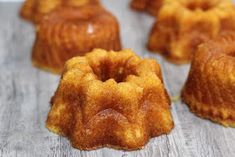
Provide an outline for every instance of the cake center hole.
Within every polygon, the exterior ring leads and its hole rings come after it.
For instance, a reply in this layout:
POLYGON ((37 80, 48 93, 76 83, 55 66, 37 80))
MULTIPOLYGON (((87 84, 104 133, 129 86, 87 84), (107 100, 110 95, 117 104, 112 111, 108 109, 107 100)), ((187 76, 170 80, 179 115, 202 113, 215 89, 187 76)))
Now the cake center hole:
POLYGON ((127 77, 130 75, 136 75, 135 70, 136 69, 127 68, 126 65, 121 64, 119 63, 111 62, 108 60, 104 61, 102 61, 99 66, 100 67, 96 67, 92 68, 94 73, 98 78, 100 80, 103 82, 104 82, 110 79, 114 79, 117 83, 125 82, 127 77))
POLYGON ((186 5, 188 9, 194 11, 194 10, 198 10, 199 9, 203 11, 207 11, 211 9, 216 5, 210 1, 211 2, 207 1, 202 1, 198 2, 192 1, 194 2, 190 2, 186 5))

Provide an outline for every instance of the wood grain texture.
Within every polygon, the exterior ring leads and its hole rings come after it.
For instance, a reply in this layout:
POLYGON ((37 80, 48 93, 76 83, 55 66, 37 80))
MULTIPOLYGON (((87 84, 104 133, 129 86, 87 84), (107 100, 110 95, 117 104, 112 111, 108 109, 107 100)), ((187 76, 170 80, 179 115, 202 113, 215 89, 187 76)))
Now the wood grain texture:
MULTIPOLYGON (((235 129, 223 127, 206 120, 201 119, 190 113, 187 107, 179 101, 172 104, 172 113, 174 117, 175 127, 171 134, 152 139, 143 150, 129 152, 121 151, 105 148, 93 151, 80 151, 71 147, 67 139, 51 133, 45 128, 45 121, 50 108, 49 103, 50 98, 53 94, 58 84, 59 76, 51 74, 38 70, 31 66, 31 48, 34 41, 35 35, 33 26, 26 22, 18 18, 18 11, 21 3, 5 3, 0 3, 0 107, 0 157, 13 157, 18 156, 22 157, 47 156, 69 156, 73 157, 77 156, 86 157, 235 157, 235 129)), ((145 47, 149 31, 154 19, 147 15, 131 11, 128 6, 129 0, 103 0, 104 5, 117 16, 120 22, 121 28, 122 43, 125 48, 132 48, 135 52, 143 57, 149 57, 157 59, 162 66, 166 86, 171 96, 178 96, 187 76, 189 66, 176 66, 167 62, 159 56, 148 52, 145 47)))

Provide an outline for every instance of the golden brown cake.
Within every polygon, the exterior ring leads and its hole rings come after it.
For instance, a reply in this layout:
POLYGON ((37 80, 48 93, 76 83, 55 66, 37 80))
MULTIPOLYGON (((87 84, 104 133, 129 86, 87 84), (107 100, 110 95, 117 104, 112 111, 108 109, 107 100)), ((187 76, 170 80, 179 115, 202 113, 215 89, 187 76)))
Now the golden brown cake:
POLYGON ((225 126, 231 126, 235 127, 235 34, 232 35, 225 35, 216 39, 209 41, 204 44, 200 45, 196 53, 192 62, 191 69, 186 83, 182 93, 183 100, 187 103, 193 113, 203 118, 206 118, 224 125, 225 126))
POLYGON ((148 142, 149 138, 168 133, 171 131, 174 125, 170 111, 170 101, 163 84, 160 66, 155 60, 149 59, 142 59, 137 56, 130 50, 125 50, 118 52, 113 51, 109 52, 100 49, 96 49, 92 52, 83 57, 76 57, 66 62, 65 68, 58 88, 51 102, 52 108, 48 116, 46 127, 51 131, 57 134, 68 137, 71 142, 73 147, 85 150, 95 149, 106 146, 126 150, 140 149, 148 142))
POLYGON ((25 19, 31 21, 32 21, 35 23, 39 23, 40 21, 43 17, 46 14, 57 8, 67 6, 72 6, 76 7, 77 6, 81 6, 87 4, 93 4, 97 5, 99 4, 99 0, 25 0, 21 9, 20 15, 25 19))
POLYGON ((175 63, 186 63, 190 61, 198 45, 205 41, 209 38, 216 37, 220 32, 225 31, 235 31, 234 18, 235 20, 235 10, 231 0, 165 0, 163 5, 159 12, 156 23, 154 25, 151 32, 148 45, 149 50, 159 52, 169 60, 175 63))
POLYGON ((33 53, 32 58, 34 66, 56 73, 60 73, 62 70, 66 61, 71 58, 78 55, 81 56, 95 48, 100 48, 108 50, 120 50, 121 46, 119 36, 119 26, 117 21, 115 17, 110 13, 105 10, 99 6, 89 5, 85 5, 85 6, 73 8, 74 7, 66 7, 58 9, 46 15, 42 20, 40 24, 37 29, 37 32, 35 44, 33 48, 33 53))
POLYGON ((140 11, 147 11, 151 14, 155 16, 157 16, 159 10, 162 5, 162 4, 164 0, 132 0, 131 5, 132 8, 140 11))

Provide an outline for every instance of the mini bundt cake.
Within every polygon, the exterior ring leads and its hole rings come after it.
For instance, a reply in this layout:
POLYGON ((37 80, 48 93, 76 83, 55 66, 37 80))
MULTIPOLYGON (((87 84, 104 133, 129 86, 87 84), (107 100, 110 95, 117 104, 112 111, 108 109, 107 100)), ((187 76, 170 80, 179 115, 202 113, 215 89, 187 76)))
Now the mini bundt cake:
POLYGON ((140 149, 148 142, 149 138, 168 133, 171 131, 174 125, 170 111, 170 101, 163 84, 161 72, 159 64, 155 60, 147 59, 141 59, 129 50, 117 52, 113 51, 109 52, 100 49, 96 49, 82 57, 75 57, 66 62, 65 68, 58 88, 52 99, 52 108, 48 116, 46 127, 51 131, 57 134, 68 137, 74 147, 84 150, 88 150, 95 149, 106 146, 120 149, 129 150, 140 149))
POLYGON ((66 7, 55 10, 45 16, 38 27, 37 30, 36 40, 33 49, 32 59, 35 66, 56 73, 60 73, 62 70, 66 61, 71 58, 78 55, 81 56, 95 48, 100 48, 108 50, 121 50, 121 45, 119 35, 119 25, 115 17, 110 13, 105 10, 99 6, 89 5, 85 5, 85 6, 73 8, 74 7, 66 7))
POLYGON ((193 112, 200 117, 209 119, 215 122, 221 123, 225 126, 231 126, 235 127, 235 34, 231 35, 225 35, 216 39, 207 42, 199 46, 197 51, 192 62, 191 69, 189 74, 188 79, 183 90, 182 95, 183 101, 187 103, 191 110, 193 112))
POLYGON ((215 37, 223 31, 235 31, 234 18, 235 20, 235 11, 233 3, 229 0, 165 0, 163 5, 159 12, 156 23, 154 25, 151 32, 148 45, 149 50, 159 52, 169 60, 173 62, 178 64, 185 63, 191 61, 193 55, 198 45, 211 38, 215 37))
POLYGON ((157 16, 159 10, 162 5, 163 1, 164 0, 132 0, 131 5, 132 8, 140 11, 147 11, 151 14, 155 16, 157 16))
POLYGON ((35 23, 39 23, 40 21, 43 17, 46 14, 57 8, 64 6, 72 6, 76 7, 77 6, 81 6, 87 4, 93 4, 97 5, 99 4, 99 0, 26 0, 23 4, 23 5, 20 12, 21 17, 22 17, 27 20, 32 21, 35 23))

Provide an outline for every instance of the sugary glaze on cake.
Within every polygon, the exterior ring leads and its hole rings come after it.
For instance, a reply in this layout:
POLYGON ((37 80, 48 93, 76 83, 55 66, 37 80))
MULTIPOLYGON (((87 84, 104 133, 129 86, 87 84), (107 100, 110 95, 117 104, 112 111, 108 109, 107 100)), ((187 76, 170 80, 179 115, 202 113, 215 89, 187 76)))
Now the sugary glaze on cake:
POLYGON ((231 0, 165 0, 163 5, 159 12, 156 23, 154 25, 151 32, 148 45, 149 50, 157 52, 161 54, 171 61, 175 63, 186 63, 191 61, 193 55, 198 45, 207 40, 211 38, 215 37, 223 31, 235 31, 235 26, 234 22, 235 16, 235 11, 234 6, 231 0))
POLYGON ((160 66, 155 60, 149 59, 142 59, 137 56, 130 50, 125 50, 118 52, 113 51, 109 52, 100 49, 96 49, 92 52, 83 57, 75 57, 66 62, 65 68, 58 88, 51 102, 52 108, 48 116, 46 127, 51 131, 57 134, 65 136, 71 141, 73 147, 85 150, 95 149, 106 146, 119 149, 129 150, 140 149, 148 142, 149 138, 169 133, 172 129, 174 125, 170 111, 170 101, 163 84, 160 66))
POLYGON ((103 9, 102 7, 93 5, 85 5, 81 7, 66 7, 60 8, 46 15, 45 15, 37 29, 36 41, 33 50, 32 58, 34 66, 56 73, 61 73, 62 70, 66 61, 71 58, 75 56, 81 56, 89 52, 95 48, 100 48, 108 50, 121 50, 121 45, 119 35, 119 25, 116 18, 110 13, 103 9))
POLYGON ((193 112, 200 117, 209 119, 213 121, 224 125, 225 126, 230 126, 235 127, 235 34, 223 35, 223 36, 199 46, 198 50, 196 53, 192 62, 191 69, 186 83, 182 93, 183 100, 187 103, 191 110, 193 112))
POLYGON ((132 0, 131 5, 132 8, 140 11, 147 11, 151 14, 155 16, 157 16, 159 10, 162 5, 162 4, 164 0, 132 0))
POLYGON ((71 6, 75 7, 80 6, 87 4, 92 4, 97 5, 99 4, 99 0, 25 0, 25 2, 24 2, 20 12, 21 17, 22 17, 27 20, 31 21, 38 24, 45 14, 46 14, 57 8, 67 6, 71 6))

